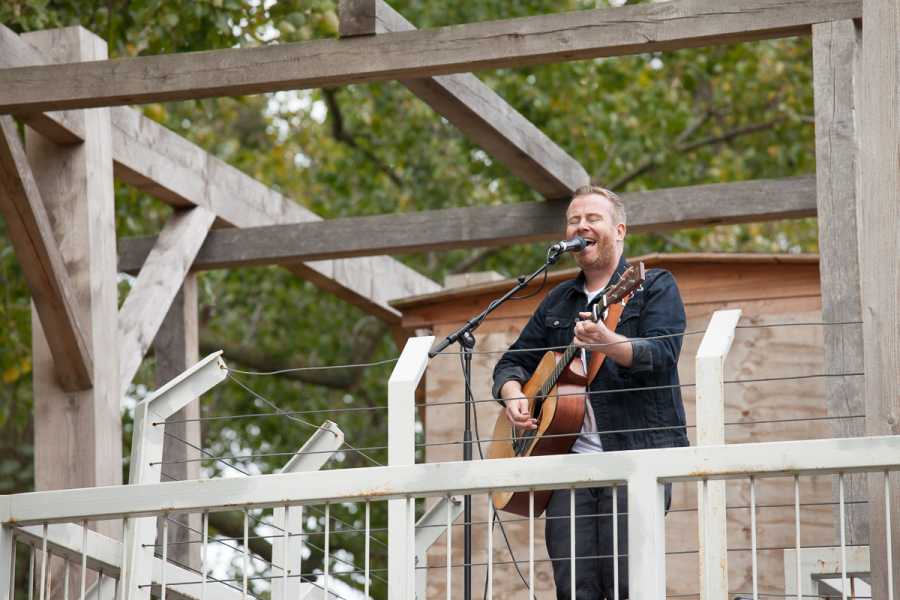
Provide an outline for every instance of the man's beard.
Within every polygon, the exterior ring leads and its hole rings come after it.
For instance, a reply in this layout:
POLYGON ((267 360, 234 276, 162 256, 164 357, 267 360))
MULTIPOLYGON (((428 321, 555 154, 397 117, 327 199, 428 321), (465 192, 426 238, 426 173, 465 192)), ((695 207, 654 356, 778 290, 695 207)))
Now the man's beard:
POLYGON ((596 244, 591 247, 595 256, 589 259, 584 256, 584 251, 574 255, 577 264, 583 269, 601 269, 615 266, 616 254, 615 242, 610 236, 603 234, 603 238, 597 239, 596 244))

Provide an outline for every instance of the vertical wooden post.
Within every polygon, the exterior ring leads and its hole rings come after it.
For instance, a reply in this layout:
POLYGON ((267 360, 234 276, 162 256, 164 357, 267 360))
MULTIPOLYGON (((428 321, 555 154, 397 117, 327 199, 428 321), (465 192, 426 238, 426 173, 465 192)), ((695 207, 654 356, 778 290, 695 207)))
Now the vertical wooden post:
MULTIPOLYGON (((185 277, 181 290, 174 300, 153 342, 156 367, 156 383, 158 388, 177 376, 199 361, 198 340, 198 308, 196 275, 190 273, 185 277)), ((165 427, 166 434, 163 444, 163 463, 173 463, 162 465, 162 481, 196 479, 200 478, 200 463, 194 460, 200 458, 200 451, 178 440, 183 440, 197 447, 202 447, 200 422, 168 422, 165 427), (176 463, 176 461, 191 460, 195 462, 176 463)), ((196 569, 200 569, 200 553, 198 544, 185 544, 191 537, 197 538, 188 528, 199 530, 201 525, 199 512, 186 515, 172 515, 172 519, 184 526, 169 522, 168 540, 171 544, 167 554, 173 560, 196 569)), ((171 416, 169 421, 180 421, 199 418, 199 400, 195 400, 171 416)), ((163 539, 160 533, 156 539, 163 539)))
MULTIPOLYGON (((116 251, 111 130, 109 108, 74 111, 71 118, 79 120, 86 134, 84 143, 67 146, 58 145, 29 129, 26 135, 27 153, 78 301, 79 316, 95 358, 92 389, 67 393, 58 384, 46 339, 53 331, 44 332, 36 312, 32 310, 35 417, 35 482, 37 490, 112 485, 122 483, 120 398, 118 380, 116 251)), ((70 27, 26 34, 22 37, 57 62, 68 62, 107 59, 106 42, 81 27, 70 27)), ((98 522, 98 531, 113 537, 120 537, 121 526, 117 520, 98 522)))
MULTIPOLYGON (((900 434, 900 296, 900 139, 900 0, 863 0, 862 80, 860 110, 860 183, 858 216, 865 372, 866 430, 868 435, 900 434)), ((883 479, 880 474, 870 477, 869 507, 872 578, 872 597, 888 598, 888 572, 897 566, 888 564, 883 479)), ((900 504, 894 500, 891 510, 893 556, 897 557, 900 546, 900 504)), ((891 487, 892 498, 900 498, 900 475, 893 473, 891 487)), ((900 597, 900 577, 893 577, 893 597, 900 597)))
MULTIPOLYGON (((812 29, 814 90, 816 124, 817 206, 819 237, 820 273, 823 322, 862 322, 857 222, 858 138, 858 112, 861 59, 861 30, 851 20, 815 24, 812 29)), ((862 324, 824 326, 826 372, 832 374, 864 372, 862 324)), ((866 414, 863 377, 836 377, 825 380, 829 415, 836 417, 866 414)), ((850 504, 846 510, 847 538, 849 544, 868 544, 868 512, 863 504, 850 504)), ((865 421, 861 419, 836 419, 831 422, 834 437, 857 437, 865 435, 865 421)), ((846 494, 850 499, 864 499, 868 492, 866 475, 847 475, 846 494)), ((838 491, 836 480, 832 495, 837 503, 838 491)), ((834 525, 839 528, 836 506, 834 525)))

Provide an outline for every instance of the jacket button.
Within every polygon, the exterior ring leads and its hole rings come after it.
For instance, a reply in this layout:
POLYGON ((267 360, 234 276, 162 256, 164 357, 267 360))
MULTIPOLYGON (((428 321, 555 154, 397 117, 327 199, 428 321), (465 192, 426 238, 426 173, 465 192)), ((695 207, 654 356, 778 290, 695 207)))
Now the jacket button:
POLYGON ((559 320, 555 320, 553 323, 554 326, 559 326, 560 323, 559 320))

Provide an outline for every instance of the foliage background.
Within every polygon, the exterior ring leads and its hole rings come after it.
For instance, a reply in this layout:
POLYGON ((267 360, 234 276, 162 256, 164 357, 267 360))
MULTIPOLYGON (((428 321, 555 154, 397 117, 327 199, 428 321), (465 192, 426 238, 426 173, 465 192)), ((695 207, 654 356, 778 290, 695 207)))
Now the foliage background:
MULTIPOLYGON (((626 191, 814 173, 812 77, 809 38, 782 40, 484 72, 477 75, 585 166, 598 184, 626 191)), ((143 106, 143 112, 220 157, 327 218, 535 200, 538 196, 396 82, 327 89, 143 106)), ((397 355, 395 342, 383 324, 278 268, 209 272, 200 276, 202 350, 224 347, 231 363, 261 369, 380 360, 397 355)), ((8 0, 0 5, 0 22, 18 32, 79 24, 108 39, 110 57, 121 57, 300 41, 337 36, 336 0, 197 0, 186 3, 163 0, 8 0)), ((0 220, 0 494, 32 489, 30 296, 0 220)), ((627 253, 698 251, 816 252, 816 221, 802 220, 629 236, 627 253)), ((384 403, 387 367, 366 370, 246 380, 257 391, 287 410, 380 406, 384 403)), ((397 0, 390 4, 420 28, 607 6, 606 0, 536 0, 464 2, 397 0)), ((291 452, 309 435, 310 428, 282 418, 259 417, 204 422, 204 444, 215 455, 291 452)), ((541 245, 492 250, 462 250, 398 257, 437 281, 455 271, 494 269, 509 276, 532 270, 544 251, 541 245)), ((118 236, 157 233, 171 209, 130 187, 116 183, 118 236)), ((272 409, 234 385, 222 385, 202 401, 204 416, 268 412, 272 409)), ((385 441, 384 412, 375 410, 333 416, 357 447, 381 446, 385 441)), ((284 455, 235 460, 249 472, 272 473, 286 461, 284 455)), ((149 357, 136 380, 132 399, 139 399, 153 384, 153 359, 149 357)), ((345 558, 361 555, 360 536, 339 536, 345 558)), ((346 505, 335 508, 336 518, 359 526, 361 515, 346 505)), ((369 460, 348 451, 331 468, 366 465, 369 460)), ((209 476, 235 474, 218 462, 203 463, 209 476)), ((130 434, 130 413, 123 409, 126 456, 130 434)), ((314 550, 307 564, 315 567, 321 555, 314 550)), ((128 293, 129 279, 122 277, 121 297, 128 293)), ((366 452, 384 463, 384 450, 366 452)), ((384 523, 384 514, 375 513, 372 526, 384 523)), ((384 598, 384 587, 376 581, 375 596, 384 598)))

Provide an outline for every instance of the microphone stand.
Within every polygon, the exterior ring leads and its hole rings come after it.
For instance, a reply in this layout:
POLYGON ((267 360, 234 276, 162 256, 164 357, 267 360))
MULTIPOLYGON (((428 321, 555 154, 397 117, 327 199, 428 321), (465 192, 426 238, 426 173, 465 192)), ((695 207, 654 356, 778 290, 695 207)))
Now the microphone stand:
MULTIPOLYGON (((558 261, 562 251, 551 248, 544 264, 530 275, 518 277, 516 285, 502 296, 490 303, 484 311, 470 319, 466 323, 435 346, 429 353, 429 358, 433 358, 445 350, 449 345, 458 342, 462 350, 463 362, 463 372, 465 385, 464 400, 465 420, 463 436, 463 461, 472 461, 472 443, 471 416, 474 409, 474 400, 470 386, 471 376, 472 353, 476 342, 473 332, 489 314, 524 288, 534 279, 558 261)), ((472 531, 471 495, 464 495, 464 600, 471 600, 472 531)), ((489 532, 493 524, 489 522, 489 532)))

